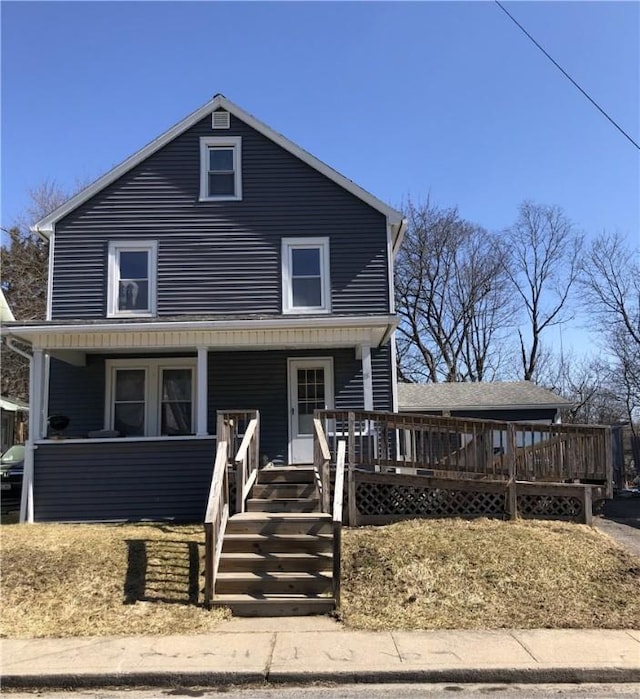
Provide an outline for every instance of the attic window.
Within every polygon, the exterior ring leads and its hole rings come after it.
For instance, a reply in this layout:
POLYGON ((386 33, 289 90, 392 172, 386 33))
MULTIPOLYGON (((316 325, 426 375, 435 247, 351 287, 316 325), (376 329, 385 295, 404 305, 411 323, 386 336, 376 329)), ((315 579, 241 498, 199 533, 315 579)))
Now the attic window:
POLYGON ((228 111, 219 110, 212 113, 212 129, 226 129, 230 128, 230 115, 228 111))
POLYGON ((209 137, 200 139, 200 201, 230 201, 242 199, 242 182, 241 137, 209 137))

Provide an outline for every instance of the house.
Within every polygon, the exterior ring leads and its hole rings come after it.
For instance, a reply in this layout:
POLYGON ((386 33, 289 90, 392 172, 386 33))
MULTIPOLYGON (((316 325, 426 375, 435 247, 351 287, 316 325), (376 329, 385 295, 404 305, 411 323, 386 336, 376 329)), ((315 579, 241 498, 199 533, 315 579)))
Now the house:
POLYGON ((507 421, 559 423, 562 410, 570 408, 573 403, 549 390, 528 381, 515 381, 513 382, 472 382, 419 384, 399 383, 398 388, 398 400, 400 412, 429 414, 507 421))
POLYGON ((42 521, 117 520, 151 518, 202 521, 214 461, 217 410, 258 409, 261 415, 261 459, 296 464, 312 462, 312 413, 317 407, 395 411, 393 263, 406 225, 400 214, 221 95, 218 95, 37 223, 32 229, 51 241, 47 321, 9 324, 4 330, 10 347, 30 347, 32 390, 22 519, 42 521), (50 419, 51 415, 68 417, 68 426, 50 419))

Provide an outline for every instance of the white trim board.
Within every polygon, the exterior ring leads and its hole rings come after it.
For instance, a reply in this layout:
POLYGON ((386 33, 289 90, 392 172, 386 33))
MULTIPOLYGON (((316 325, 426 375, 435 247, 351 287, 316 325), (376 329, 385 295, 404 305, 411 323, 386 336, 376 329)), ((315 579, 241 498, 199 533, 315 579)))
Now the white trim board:
POLYGON ((47 238, 54 232, 55 223, 198 122, 218 109, 224 109, 248 125, 327 177, 352 194, 383 214, 394 228, 394 250, 401 240, 405 224, 402 213, 389 206, 320 160, 239 107, 219 93, 212 100, 196 110, 135 153, 32 226, 31 230, 47 238))

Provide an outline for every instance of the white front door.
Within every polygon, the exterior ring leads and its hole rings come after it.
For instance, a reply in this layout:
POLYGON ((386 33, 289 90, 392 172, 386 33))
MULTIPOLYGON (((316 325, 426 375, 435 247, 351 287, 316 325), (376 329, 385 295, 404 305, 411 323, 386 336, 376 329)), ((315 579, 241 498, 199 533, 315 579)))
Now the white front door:
POLYGON ((331 358, 288 359, 289 395, 289 463, 294 464, 313 464, 313 414, 316 409, 333 409, 333 362, 331 358))

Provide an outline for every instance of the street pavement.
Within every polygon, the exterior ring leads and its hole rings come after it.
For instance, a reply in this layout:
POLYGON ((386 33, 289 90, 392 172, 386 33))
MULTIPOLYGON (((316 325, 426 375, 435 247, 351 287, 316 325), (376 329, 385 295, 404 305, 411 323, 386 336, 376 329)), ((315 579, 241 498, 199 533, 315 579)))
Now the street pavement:
POLYGON ((187 636, 2 640, 2 688, 74 688, 140 686, 193 686, 206 687, 271 683, 303 684, 313 682, 364 683, 403 682, 502 683, 640 682, 640 630, 563 630, 370 632, 346 630, 329 617, 301 617, 293 618, 231 619, 212 634, 187 636))

